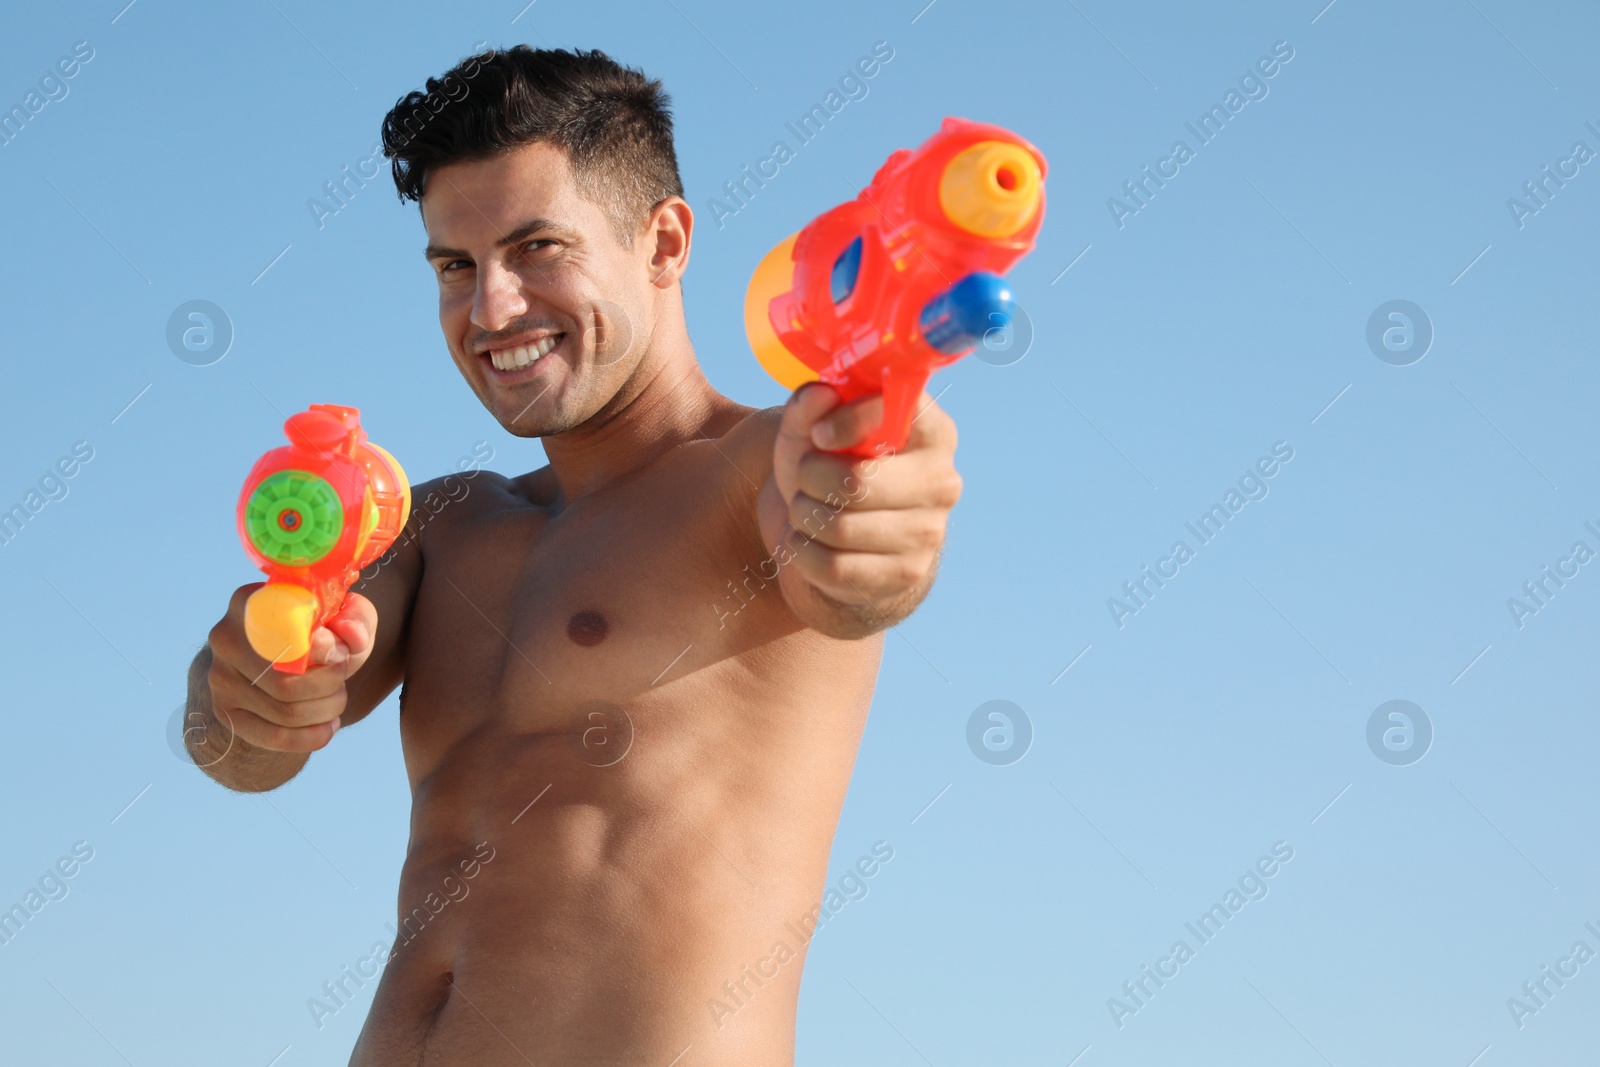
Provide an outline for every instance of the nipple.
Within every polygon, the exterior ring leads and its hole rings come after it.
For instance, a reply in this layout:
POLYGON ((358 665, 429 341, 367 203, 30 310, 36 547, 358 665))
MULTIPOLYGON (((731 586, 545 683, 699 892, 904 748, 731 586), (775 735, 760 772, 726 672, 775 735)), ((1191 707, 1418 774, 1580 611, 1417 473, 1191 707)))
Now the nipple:
POLYGON ((599 644, 608 635, 609 625, 603 614, 593 611, 580 611, 572 616, 569 622, 567 631, 570 639, 580 646, 591 647, 599 644))

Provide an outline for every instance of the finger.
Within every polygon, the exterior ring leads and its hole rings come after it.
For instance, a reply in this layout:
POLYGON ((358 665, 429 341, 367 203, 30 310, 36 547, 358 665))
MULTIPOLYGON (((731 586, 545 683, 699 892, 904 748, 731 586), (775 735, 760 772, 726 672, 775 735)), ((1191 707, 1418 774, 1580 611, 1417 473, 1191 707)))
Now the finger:
POLYGON ((828 547, 845 551, 879 553, 918 553, 936 549, 943 543, 948 513, 947 509, 931 507, 884 510, 862 510, 845 507, 836 511, 801 492, 790 505, 788 517, 791 528, 828 547))
POLYGON ((325 661, 331 666, 343 665, 343 674, 346 678, 361 668, 373 650, 378 623, 377 611, 371 601, 360 594, 349 593, 338 611, 327 621, 324 628, 336 642, 336 650, 343 650, 344 660, 335 658, 325 661))
POLYGON ((297 704, 329 697, 342 692, 347 674, 346 662, 341 661, 331 664, 308 666, 304 673, 294 674, 270 666, 249 679, 252 685, 274 701, 283 704, 297 704))
POLYGON ((325 697, 310 700, 286 703, 282 702, 267 702, 253 705, 245 704, 240 705, 273 725, 291 729, 301 729, 323 725, 341 717, 346 705, 346 692, 342 690, 325 697))
POLYGON ((874 475, 881 469, 882 461, 857 457, 844 453, 821 452, 813 449, 801 456, 796 475, 796 492, 837 506, 839 502, 855 503, 865 498, 868 492, 869 467, 874 475))
POLYGON ((314 666, 342 666, 349 658, 349 650, 345 643, 330 629, 324 626, 312 631, 307 662, 314 666))
POLYGON ((931 570, 935 557, 932 551, 921 553, 879 553, 838 550, 816 541, 807 541, 798 533, 790 533, 795 555, 791 564, 808 583, 832 598, 846 604, 872 604, 898 596, 915 587, 931 570))
POLYGON ((915 450, 928 449, 953 455, 957 441, 956 425, 952 417, 938 405, 934 398, 923 392, 916 403, 908 437, 904 450, 915 450))
POLYGON ((313 752, 326 746, 340 727, 338 718, 314 725, 302 727, 290 727, 270 722, 250 710, 238 706, 213 709, 222 727, 252 746, 273 751, 292 752, 313 752))
POLYGON ((294 675, 267 668, 254 677, 247 677, 231 665, 214 659, 209 680, 214 706, 243 707, 275 724, 293 727, 320 724, 342 714, 346 698, 343 675, 338 668, 314 668, 301 675, 294 675))
POLYGON ((852 447, 864 439, 881 424, 883 416, 883 401, 881 395, 862 397, 847 404, 839 405, 817 420, 811 429, 811 440, 816 448, 830 451, 852 447))
POLYGON ((813 451, 801 458, 796 479, 796 492, 836 505, 840 500, 847 501, 850 509, 869 510, 934 506, 953 507, 960 494, 961 482, 948 454, 924 449, 903 451, 884 458, 863 459, 813 451))
POLYGON ((792 394, 784 409, 774 446, 773 474, 779 490, 785 500, 792 498, 796 487, 794 475, 800 458, 815 447, 811 437, 811 429, 815 422, 839 404, 838 394, 831 387, 818 381, 804 384, 792 394))

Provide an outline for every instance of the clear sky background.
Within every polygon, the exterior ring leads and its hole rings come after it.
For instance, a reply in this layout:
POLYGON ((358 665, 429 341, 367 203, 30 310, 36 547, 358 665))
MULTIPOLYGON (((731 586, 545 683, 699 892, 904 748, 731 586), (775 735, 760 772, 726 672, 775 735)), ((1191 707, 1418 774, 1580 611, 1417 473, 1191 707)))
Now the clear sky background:
POLYGON ((839 872, 882 839, 896 855, 814 942, 800 1005, 800 1064, 1577 1065, 1600 1042, 1600 961, 1561 963, 1578 940, 1600 953, 1596 707, 1600 561, 1577 564, 1574 542, 1600 553, 1600 478, 1593 467, 1600 162, 1576 163, 1574 142, 1600 152, 1600 14, 1592 5, 1475 0, 1172 4, 832 0, 784 6, 697 0, 314 4, 301 0, 70 0, 6 11, 0 42, 0 105, 20 104, 80 41, 93 53, 0 151, 6 254, 1 258, 0 509, 19 503, 81 441, 93 454, 0 552, 1 907, 23 898, 81 840, 94 855, 0 952, 0 1058, 13 1063, 344 1065, 373 986, 318 1030, 306 1001, 388 932, 410 805, 391 700, 270 796, 231 796, 174 754, 171 731, 188 661, 251 568, 233 532, 233 501, 251 461, 278 440, 283 414, 323 400, 352 404, 418 481, 451 469, 483 441, 508 475, 542 464, 539 445, 505 436, 460 381, 440 338, 418 216, 380 175, 319 226, 307 201, 371 155, 388 106, 483 43, 597 47, 664 80, 675 102, 682 177, 700 221, 685 290, 690 330, 712 383, 750 404, 784 399, 747 350, 740 315, 747 277, 768 248, 866 181, 890 150, 921 143, 947 113, 1014 127, 1049 156, 1048 215, 1036 249, 1011 275, 1034 336, 942 372, 933 386, 960 426, 964 491, 934 594, 889 640, 880 683, 832 856, 839 872), (716 225, 711 200, 882 40, 894 57, 755 198, 716 225), (170 315, 191 299, 220 306, 233 334, 226 356, 206 367, 179 360, 165 338, 170 315), (1185 530, 1280 443, 1293 454, 1208 545, 1185 530), (1208 145, 1187 130, 1281 41, 1293 54, 1208 145), (1207 944, 1186 929, 1278 843, 1292 854, 1207 944), (1368 319, 1392 300, 1411 301, 1432 325, 1427 353, 1369 346, 1368 319), (1120 626, 1107 602, 1182 539, 1195 554, 1120 626), (990 763, 968 745, 968 719, 990 700, 1014 702, 1012 747, 990 763), (1107 204, 1182 139, 1194 155, 1131 215, 1107 204), (1368 719, 1391 699, 1414 703, 1410 749, 1368 745, 1368 719), (1547 965, 1578 973, 1518 1021, 1506 1003, 1547 965), (1193 956, 1140 1003, 1122 991, 1182 939, 1193 956), (1520 621, 1507 605, 1546 566, 1578 572, 1520 621), (1569 177, 1519 222, 1507 201, 1565 160, 1569 177))

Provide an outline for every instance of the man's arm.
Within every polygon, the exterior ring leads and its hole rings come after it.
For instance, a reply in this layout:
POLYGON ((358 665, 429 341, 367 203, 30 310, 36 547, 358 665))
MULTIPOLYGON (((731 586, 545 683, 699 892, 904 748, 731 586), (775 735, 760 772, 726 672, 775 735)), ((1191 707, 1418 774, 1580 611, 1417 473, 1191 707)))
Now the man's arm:
POLYGON ((338 729, 366 717, 400 681, 404 673, 404 634, 423 568, 420 532, 424 519, 415 511, 406 529, 384 557, 367 569, 336 615, 312 635, 309 669, 301 676, 280 673, 250 647, 243 626, 244 603, 260 583, 244 586, 234 592, 227 614, 213 628, 189 670, 184 742, 196 765, 220 784, 240 792, 261 792, 277 788, 299 773, 312 752, 326 746, 338 729))
POLYGON ((953 420, 924 393, 906 445, 898 451, 870 460, 823 450, 848 446, 862 439, 881 420, 882 402, 876 396, 841 406, 837 393, 823 384, 802 385, 783 410, 772 454, 772 468, 759 494, 758 520, 765 547, 779 567, 779 584, 787 603, 800 622, 829 636, 847 639, 865 637, 895 624, 913 612, 932 587, 949 513, 961 494, 961 479, 952 462, 957 438, 953 420))

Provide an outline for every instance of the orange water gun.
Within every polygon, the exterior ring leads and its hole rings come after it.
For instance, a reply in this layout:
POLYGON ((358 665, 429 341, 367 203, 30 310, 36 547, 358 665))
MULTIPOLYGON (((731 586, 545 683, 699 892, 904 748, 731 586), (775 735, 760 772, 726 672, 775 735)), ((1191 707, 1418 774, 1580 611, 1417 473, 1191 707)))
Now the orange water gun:
POLYGON ((366 438, 356 408, 318 404, 290 417, 283 426, 290 444, 265 453, 250 470, 237 504, 237 526, 245 551, 267 576, 268 582, 251 594, 245 606, 245 631, 252 648, 281 672, 301 675, 307 668, 311 634, 338 611, 361 570, 383 555, 403 529, 410 511, 411 491, 404 470, 389 453, 366 438))
POLYGON ((780 384, 791 390, 808 381, 821 380, 837 390, 845 402, 880 393, 884 400, 883 422, 869 438, 844 451, 861 456, 877 456, 906 443, 915 404, 932 372, 972 350, 989 330, 1009 327, 1016 302, 1001 275, 1033 248, 1044 214, 1045 157, 1032 145, 1007 129, 951 117, 918 150, 896 150, 856 199, 833 208, 772 249, 757 267, 745 296, 746 333, 759 360, 780 384))

